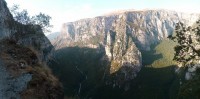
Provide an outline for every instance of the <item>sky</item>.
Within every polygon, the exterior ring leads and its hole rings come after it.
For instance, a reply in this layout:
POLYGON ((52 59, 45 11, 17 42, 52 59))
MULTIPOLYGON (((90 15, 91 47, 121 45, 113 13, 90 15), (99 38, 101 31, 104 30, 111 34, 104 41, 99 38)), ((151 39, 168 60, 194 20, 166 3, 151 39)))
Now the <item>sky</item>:
POLYGON ((165 9, 178 11, 185 12, 200 13, 200 8, 199 3, 200 5, 200 0, 6 0, 7 3, 10 8, 13 4, 17 4, 23 9, 27 9, 30 15, 34 15, 40 13, 38 12, 42 12, 51 16, 52 18, 51 23, 54 27, 52 28, 52 32, 59 32, 63 23, 70 22, 85 18, 90 18, 108 13, 114 11, 130 9, 140 10, 145 9, 165 9))

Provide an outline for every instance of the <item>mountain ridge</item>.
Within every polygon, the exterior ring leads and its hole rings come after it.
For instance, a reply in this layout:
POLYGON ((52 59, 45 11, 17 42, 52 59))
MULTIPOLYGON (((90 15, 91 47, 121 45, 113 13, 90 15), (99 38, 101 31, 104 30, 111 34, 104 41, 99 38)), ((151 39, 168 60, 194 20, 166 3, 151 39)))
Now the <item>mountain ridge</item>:
MULTIPOLYGON (((68 23, 72 23, 77 21, 86 20, 93 19, 94 18, 108 16, 117 15, 125 13, 134 12, 138 12, 153 11, 163 11, 174 12, 186 14, 200 14, 196 12, 190 12, 178 11, 167 9, 153 8, 150 9, 148 8, 144 9, 130 9, 120 10, 116 10, 105 13, 104 14, 89 18, 83 18, 73 21, 65 22, 68 23)), ((63 24, 65 24, 64 22, 63 24)))
MULTIPOLYGON (((69 39, 71 34, 71 38, 74 38, 72 37, 77 35, 75 34, 80 34, 81 32, 85 32, 87 36, 87 31, 90 32, 92 32, 94 36, 95 35, 99 32, 106 35, 107 32, 111 29, 111 25, 113 22, 113 21, 117 19, 120 15, 109 15, 111 16, 100 16, 93 18, 82 19, 77 21, 65 23, 64 22, 63 27, 61 31, 61 35, 65 37, 62 38, 66 38, 68 36, 69 39), (78 28, 82 28, 82 30, 75 30, 78 28), (80 27, 82 23, 83 24, 86 26, 84 26, 80 27), (94 30, 98 28, 97 27, 101 29, 99 30, 94 30), (89 30, 84 30, 84 28, 87 29, 89 30), (78 27, 73 27, 75 26, 80 26, 78 27), (90 24, 91 25, 86 25, 88 24, 90 24), (98 22, 97 23, 97 24, 94 23, 98 22), (93 33, 94 31, 96 33, 93 33), (92 25, 93 27, 90 26, 92 25), (92 24, 93 23, 95 24, 92 24), (101 27, 98 27, 99 26, 101 27), (95 29, 92 29, 93 28, 95 29), (63 34, 64 33, 66 34, 63 34)), ((199 14, 194 14, 178 13, 174 11, 170 12, 172 11, 158 10, 146 10, 148 11, 139 12, 135 11, 131 12, 126 12, 122 14, 121 15, 122 16, 124 15, 128 17, 134 17, 135 19, 139 19, 139 16, 144 17, 146 16, 147 17, 141 20, 143 20, 147 19, 149 16, 152 20, 154 19, 155 21, 157 20, 162 23, 158 23, 154 22, 154 24, 149 24, 152 26, 156 27, 156 25, 162 25, 164 21, 170 21, 171 23, 169 25, 171 29, 168 34, 168 30, 167 32, 167 35, 171 34, 175 25, 178 21, 184 21, 184 23, 189 24, 191 24, 198 19, 199 14), (161 19, 156 13, 161 14, 161 18, 162 17, 165 19, 161 19), (135 17, 133 15, 129 15, 132 14, 139 15, 135 17), (158 19, 154 18, 155 15, 158 19), (150 16, 153 15, 152 17, 150 16)), ((126 18, 129 22, 130 24, 134 23, 134 24, 139 25, 140 25, 145 28, 148 28, 147 25, 143 25, 150 22, 139 23, 135 20, 130 18, 126 18), (135 23, 134 22, 132 21, 135 21, 135 23), (129 20, 130 19, 130 21, 129 20)), ((162 31, 166 31, 166 28, 167 27, 158 27, 158 29, 161 28, 165 28, 165 30, 162 30, 162 31)), ((161 30, 156 30, 160 35, 161 30)), ((149 47, 148 44, 143 45, 149 47)), ((162 39, 163 37, 159 38, 156 39, 162 39)), ((145 31, 140 31, 142 32, 147 32, 145 31)), ((164 35, 163 33, 161 36, 164 35)), ((142 43, 141 41, 138 42, 142 43)), ((153 30, 148 30, 151 31, 153 30)), ((135 25, 134 27, 136 27, 135 25)), ((147 33, 143 33, 145 34, 147 33)), ((55 45, 54 43, 53 45, 55 45)), ((140 45, 142 45, 141 43, 140 45)), ((149 49, 148 47, 147 49, 149 49)))

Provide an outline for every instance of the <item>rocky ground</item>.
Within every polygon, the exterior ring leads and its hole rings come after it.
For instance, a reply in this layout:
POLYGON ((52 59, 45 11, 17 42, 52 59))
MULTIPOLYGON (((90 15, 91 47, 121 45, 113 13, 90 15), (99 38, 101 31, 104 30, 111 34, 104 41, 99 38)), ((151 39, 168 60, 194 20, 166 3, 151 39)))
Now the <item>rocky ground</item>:
POLYGON ((3 99, 9 99, 13 98, 20 99, 62 99, 63 94, 62 93, 62 87, 58 80, 53 76, 48 68, 45 64, 39 62, 37 54, 37 52, 28 48, 18 45, 15 41, 9 40, 2 40, 0 43, 0 51, 1 49, 0 56, 0 74, 4 76, 0 76, 0 98, 3 99))

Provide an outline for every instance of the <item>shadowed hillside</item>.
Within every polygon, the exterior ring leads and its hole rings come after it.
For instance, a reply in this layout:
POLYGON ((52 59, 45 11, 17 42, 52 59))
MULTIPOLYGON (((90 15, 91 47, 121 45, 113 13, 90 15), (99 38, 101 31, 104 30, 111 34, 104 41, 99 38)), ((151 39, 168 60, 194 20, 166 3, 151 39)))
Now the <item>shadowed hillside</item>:
MULTIPOLYGON (((152 46, 151 51, 142 51, 143 59, 143 63, 144 65, 141 70, 138 74, 136 78, 124 85, 125 87, 116 86, 109 82, 113 80, 115 76, 122 72, 116 72, 112 74, 109 74, 110 70, 109 62, 104 60, 104 51, 100 51, 99 49, 72 47, 65 48, 55 51, 55 59, 50 67, 52 68, 54 73, 59 77, 64 86, 65 90, 65 95, 72 97, 89 98, 91 97, 95 99, 123 99, 121 98, 128 99, 144 99, 170 99, 168 98, 174 99, 177 97, 180 85, 180 80, 183 76, 182 73, 178 74, 174 72, 177 68, 172 60, 173 56, 173 49, 174 43, 168 40, 165 40, 157 45, 152 46), (81 84, 81 91, 80 88, 80 82, 81 84)), ((123 67, 118 70, 121 71, 123 67)), ((118 81, 120 78, 118 75, 118 81)))
POLYGON ((104 53, 96 49, 87 48, 71 47, 67 47, 69 48, 64 48, 56 51, 55 54, 55 60, 53 61, 52 62, 50 66, 55 74, 59 77, 64 86, 66 96, 67 95, 72 96, 79 95, 83 96, 87 96, 88 92, 97 87, 98 85, 99 84, 103 82, 103 79, 108 68, 107 65, 107 60, 106 62, 103 58, 104 53), (80 83, 81 84, 83 85, 80 86, 80 83))

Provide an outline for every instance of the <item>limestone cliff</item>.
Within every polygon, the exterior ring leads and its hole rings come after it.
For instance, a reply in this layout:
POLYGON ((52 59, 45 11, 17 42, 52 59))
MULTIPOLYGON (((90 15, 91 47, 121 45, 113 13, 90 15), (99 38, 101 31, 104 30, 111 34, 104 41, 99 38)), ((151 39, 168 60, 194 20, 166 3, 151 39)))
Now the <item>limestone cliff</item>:
POLYGON ((73 22, 65 23, 62 28, 60 36, 55 40, 54 40, 53 44, 58 48, 60 48, 64 46, 74 45, 74 42, 80 45, 84 44, 86 46, 91 47, 95 47, 99 44, 105 44, 108 32, 112 29, 112 24, 116 22, 121 16, 125 16, 125 20, 121 22, 117 22, 117 24, 122 23, 126 24, 127 29, 126 32, 129 33, 138 47, 143 50, 148 50, 150 49, 150 45, 153 44, 157 43, 164 38, 165 38, 172 33, 175 27, 175 24, 180 21, 187 24, 191 24, 195 22, 199 17, 199 14, 182 13, 173 11, 163 10, 143 10, 139 11, 124 11, 120 13, 108 14, 110 15, 105 16, 101 16, 89 19, 83 19, 73 22))
POLYGON ((105 16, 101 16, 89 19, 82 19, 74 22, 64 23, 60 35, 52 41, 53 45, 58 49, 69 46, 74 46, 94 48, 99 48, 99 45, 103 45, 105 50, 105 54, 109 59, 111 63, 110 72, 111 74, 115 74, 117 71, 116 78, 116 84, 123 83, 129 80, 133 79, 140 70, 142 65, 141 56, 140 50, 150 50, 150 46, 154 44, 158 44, 162 39, 167 37, 173 33, 175 26, 177 22, 181 21, 186 24, 191 24, 199 18, 199 14, 191 14, 165 10, 148 10, 134 11, 128 10, 130 11, 125 11, 118 13, 113 13, 105 16))
POLYGON ((53 47, 50 42, 45 36, 39 26, 27 25, 23 25, 15 21, 10 13, 4 0, 0 0, 0 99, 62 99, 63 97, 62 87, 58 80, 53 76, 48 68, 45 64, 47 61, 49 55, 53 49, 53 47))
POLYGON ((116 75, 115 86, 124 84, 126 82, 135 78, 137 74, 140 70, 142 65, 141 54, 140 52, 133 41, 133 39, 130 34, 127 33, 127 27, 125 22, 123 21, 126 21, 126 17, 122 15, 116 22, 112 24, 112 30, 111 30, 108 32, 105 50, 106 54, 111 62, 110 71, 111 74, 118 72, 117 73, 116 75))

